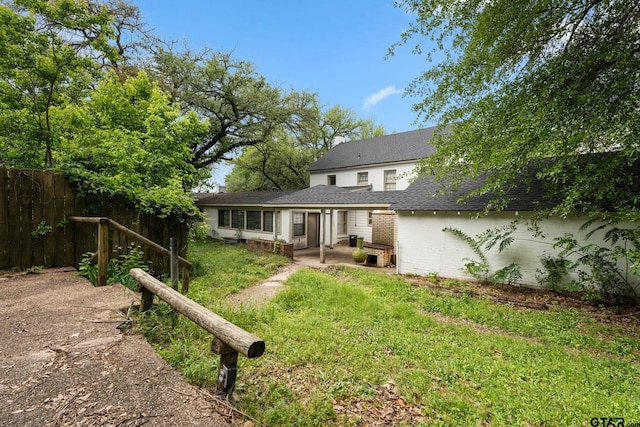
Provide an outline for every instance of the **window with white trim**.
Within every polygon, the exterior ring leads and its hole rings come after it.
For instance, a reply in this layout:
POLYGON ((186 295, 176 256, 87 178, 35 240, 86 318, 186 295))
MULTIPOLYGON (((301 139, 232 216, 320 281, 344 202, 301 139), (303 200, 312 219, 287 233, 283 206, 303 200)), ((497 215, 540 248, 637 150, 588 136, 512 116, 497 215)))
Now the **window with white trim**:
POLYGON ((367 185, 368 183, 368 172, 358 172, 357 175, 357 184, 360 185, 367 185))
POLYGON ((304 236, 305 234, 305 215, 304 213, 296 212, 297 213, 293 213, 293 236, 304 236))
POLYGON ((243 210, 232 210, 231 213, 231 227, 237 229, 244 229, 245 227, 245 211, 243 210))
POLYGON ((246 230, 262 230, 262 211, 246 211, 246 230))
POLYGON ((231 225, 231 211, 229 210, 220 209, 219 211, 218 209, 218 227, 230 227, 231 225))
POLYGON ((264 211, 263 214, 263 230, 266 232, 273 232, 273 212, 271 211, 264 211))
POLYGON ((387 191, 392 191, 396 190, 396 170, 385 170, 384 173, 384 190, 387 191))

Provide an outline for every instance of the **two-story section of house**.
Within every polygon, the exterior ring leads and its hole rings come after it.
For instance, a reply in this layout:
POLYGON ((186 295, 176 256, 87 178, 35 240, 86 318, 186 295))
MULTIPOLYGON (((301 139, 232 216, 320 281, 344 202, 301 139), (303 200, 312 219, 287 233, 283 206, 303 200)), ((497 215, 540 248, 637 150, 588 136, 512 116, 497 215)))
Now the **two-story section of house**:
POLYGON ((433 154, 435 148, 427 142, 434 136, 435 128, 426 128, 419 130, 355 141, 345 142, 336 146, 310 166, 310 188, 285 192, 263 192, 233 193, 198 196, 198 206, 205 212, 212 236, 222 238, 231 237, 240 233, 247 238, 281 239, 294 244, 296 249, 319 246, 323 242, 329 246, 354 236, 363 237, 366 242, 372 242, 375 211, 385 211, 408 187, 418 160, 433 154))
MULTIPOLYGON (((325 185, 343 187, 355 191, 385 192, 404 191, 411 183, 418 160, 434 154, 435 148, 427 142, 434 136, 436 129, 432 127, 362 140, 341 143, 333 148, 309 167, 310 187, 325 185)), ((367 241, 371 241, 372 235, 373 209, 363 206, 358 209, 342 210, 338 212, 338 218, 346 224, 348 233, 362 237, 367 241)), ((345 236, 337 235, 337 240, 345 236)))
POLYGON ((318 185, 335 185, 341 187, 361 187, 373 191, 403 191, 409 186, 411 177, 418 160, 429 156, 435 152, 435 148, 427 143, 432 137, 436 128, 426 128, 418 130, 361 140, 342 143, 333 148, 309 167, 311 188, 318 185))

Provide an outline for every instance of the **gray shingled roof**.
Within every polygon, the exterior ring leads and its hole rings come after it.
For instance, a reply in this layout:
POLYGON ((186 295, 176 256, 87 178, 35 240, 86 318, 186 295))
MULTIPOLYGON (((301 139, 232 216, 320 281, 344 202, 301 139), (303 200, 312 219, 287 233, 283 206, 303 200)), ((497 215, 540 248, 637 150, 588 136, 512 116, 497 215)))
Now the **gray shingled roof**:
POLYGON ((314 171, 327 170, 392 162, 410 161, 430 156, 436 149, 428 143, 437 128, 432 127, 423 129, 362 140, 346 142, 338 145, 333 148, 309 167, 308 171, 314 171))
POLYGON ((326 185, 320 185, 312 187, 279 197, 270 201, 268 205, 294 205, 298 206, 313 205, 326 205, 330 206, 343 205, 387 205, 402 199, 404 191, 352 191, 346 188, 326 185))
POLYGON ((281 191, 262 191, 242 192, 220 193, 196 193, 191 196, 196 199, 196 206, 225 206, 258 205, 264 204, 278 197, 298 191, 299 190, 285 190, 281 191))
MULTIPOLYGON (((466 211, 483 211, 494 195, 488 194, 458 202, 461 197, 479 188, 486 178, 481 178, 475 181, 463 181, 455 191, 439 194, 443 184, 430 177, 420 177, 405 190, 402 199, 392 204, 389 209, 398 211, 403 210, 466 211)), ((552 202, 545 198, 543 185, 540 181, 533 179, 530 185, 520 182, 506 192, 510 201, 504 210, 509 211, 529 211, 553 206, 552 202)))

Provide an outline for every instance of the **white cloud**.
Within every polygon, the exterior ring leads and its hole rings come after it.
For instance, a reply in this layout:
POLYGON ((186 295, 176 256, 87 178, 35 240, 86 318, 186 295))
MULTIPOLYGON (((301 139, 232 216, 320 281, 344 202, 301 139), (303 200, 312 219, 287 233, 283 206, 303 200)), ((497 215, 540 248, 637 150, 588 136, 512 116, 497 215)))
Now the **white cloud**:
POLYGON ((402 91, 394 86, 389 86, 377 92, 370 95, 366 98, 362 107, 365 110, 367 110, 389 96, 402 93, 402 91))

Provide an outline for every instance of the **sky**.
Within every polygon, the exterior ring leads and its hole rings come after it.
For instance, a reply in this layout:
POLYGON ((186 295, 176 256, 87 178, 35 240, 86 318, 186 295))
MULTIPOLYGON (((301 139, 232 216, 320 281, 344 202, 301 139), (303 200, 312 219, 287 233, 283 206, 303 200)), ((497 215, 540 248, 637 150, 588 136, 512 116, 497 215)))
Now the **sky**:
MULTIPOLYGON (((182 41, 195 51, 205 46, 221 52, 233 51, 233 58, 254 63, 257 72, 265 77, 271 84, 287 89, 304 90, 317 93, 321 103, 328 108, 337 105, 354 111, 359 117, 370 118, 384 126, 387 134, 407 131, 436 124, 431 122, 415 123, 417 116, 410 108, 419 100, 402 95, 409 83, 429 68, 430 64, 422 57, 412 54, 409 47, 405 46, 397 50, 394 56, 386 58, 389 47, 400 39, 400 35, 411 21, 411 16, 394 5, 394 0, 245 0, 241 1, 201 0, 130 0, 140 8, 145 20, 161 38, 182 41)), ((214 173, 214 181, 221 183, 229 169, 222 167, 214 173)))

